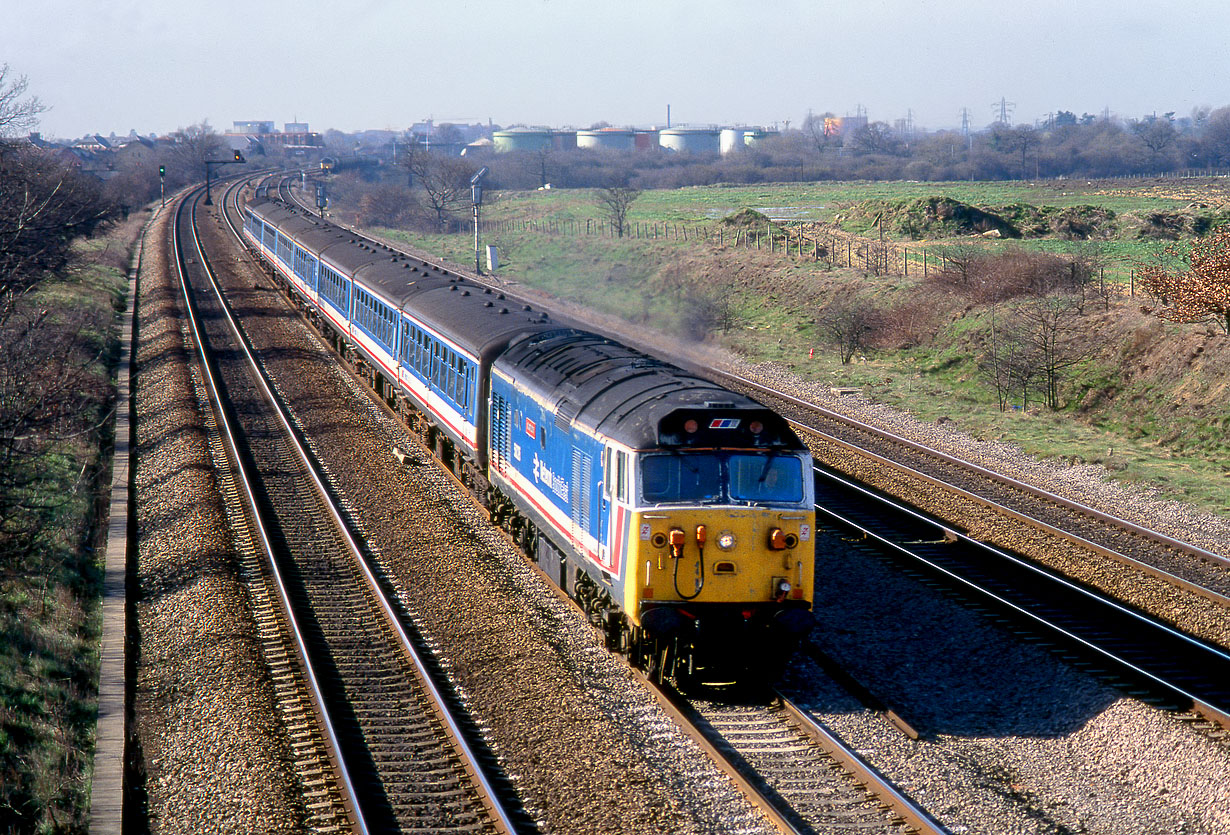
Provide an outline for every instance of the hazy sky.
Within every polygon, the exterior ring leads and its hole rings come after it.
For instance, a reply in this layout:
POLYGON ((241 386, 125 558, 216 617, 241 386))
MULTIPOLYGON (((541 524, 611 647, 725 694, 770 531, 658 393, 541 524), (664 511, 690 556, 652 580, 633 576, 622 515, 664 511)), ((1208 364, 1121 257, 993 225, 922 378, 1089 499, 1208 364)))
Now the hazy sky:
POLYGON ((73 138, 89 133, 166 132, 207 119, 218 130, 238 120, 308 121, 313 129, 405 128, 422 119, 585 127, 601 119, 617 125, 663 124, 669 103, 674 124, 798 124, 810 110, 850 115, 861 105, 871 119, 892 122, 911 114, 918 127, 957 127, 965 107, 975 128, 995 120, 998 100, 1007 99, 1014 123, 1033 122, 1056 110, 1137 117, 1157 111, 1188 115, 1194 106, 1230 106, 1230 5, 1224 0, 983 0, 453 0, 299 0, 7 0, 0 21, 0 62, 29 78, 29 91, 52 108, 41 120, 44 135, 73 138))

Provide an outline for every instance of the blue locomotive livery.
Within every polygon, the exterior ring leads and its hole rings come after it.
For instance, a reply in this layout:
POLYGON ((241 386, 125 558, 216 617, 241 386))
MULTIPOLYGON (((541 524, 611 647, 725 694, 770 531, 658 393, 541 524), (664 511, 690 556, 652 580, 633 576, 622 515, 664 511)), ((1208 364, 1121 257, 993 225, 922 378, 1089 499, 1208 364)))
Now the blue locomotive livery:
POLYGON ((505 528, 548 577, 571 595, 606 636, 606 643, 658 678, 686 682, 732 681, 779 668, 812 626, 815 516, 810 454, 783 418, 749 398, 597 334, 556 325, 547 314, 507 299, 502 293, 388 249, 273 201, 257 201, 245 206, 245 235, 298 304, 341 353, 505 528))

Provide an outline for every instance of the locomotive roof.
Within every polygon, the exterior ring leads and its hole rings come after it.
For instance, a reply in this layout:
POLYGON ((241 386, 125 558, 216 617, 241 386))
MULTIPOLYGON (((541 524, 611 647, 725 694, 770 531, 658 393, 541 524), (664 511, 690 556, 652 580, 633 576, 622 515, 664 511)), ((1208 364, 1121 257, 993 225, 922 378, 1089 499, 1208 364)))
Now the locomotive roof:
POLYGON ((495 365, 552 407, 560 429, 578 422, 635 449, 671 448, 752 447, 800 449, 802 444, 784 419, 755 400, 619 343, 589 332, 567 329, 536 335, 514 344, 495 365), (754 422, 761 424, 761 431, 752 432, 754 422))

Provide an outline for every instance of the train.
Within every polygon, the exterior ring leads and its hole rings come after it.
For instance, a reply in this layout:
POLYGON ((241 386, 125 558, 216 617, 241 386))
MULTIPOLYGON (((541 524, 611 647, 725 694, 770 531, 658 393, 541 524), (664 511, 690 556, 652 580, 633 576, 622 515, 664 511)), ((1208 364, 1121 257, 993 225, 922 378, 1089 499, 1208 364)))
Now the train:
POLYGON ((811 455, 785 419, 757 401, 610 338, 553 321, 550 313, 512 300, 498 289, 386 247, 279 201, 258 196, 244 204, 243 237, 273 276, 331 344, 553 582, 571 596, 603 635, 607 648, 625 655, 653 679, 687 686, 763 680, 778 675, 814 624, 815 518, 811 455))

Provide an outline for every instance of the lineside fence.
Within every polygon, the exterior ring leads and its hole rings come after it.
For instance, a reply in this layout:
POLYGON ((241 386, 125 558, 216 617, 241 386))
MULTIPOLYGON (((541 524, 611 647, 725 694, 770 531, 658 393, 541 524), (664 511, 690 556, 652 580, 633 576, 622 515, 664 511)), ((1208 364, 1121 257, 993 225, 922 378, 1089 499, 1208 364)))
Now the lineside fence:
MULTIPOLYGON (((922 276, 948 269, 952 263, 942 247, 913 246, 856 235, 824 224, 804 222, 767 224, 764 229, 699 226, 662 222, 630 222, 624 225, 623 237, 638 240, 663 240, 706 244, 722 248, 747 248, 826 265, 831 268, 859 269, 871 275, 922 276)), ((499 234, 539 234, 568 237, 581 236, 619 238, 617 228, 607 221, 598 219, 542 219, 479 221, 483 237, 499 234)), ((473 221, 458 221, 452 231, 473 233, 473 221)))

